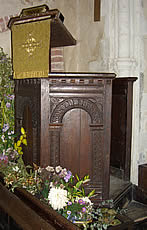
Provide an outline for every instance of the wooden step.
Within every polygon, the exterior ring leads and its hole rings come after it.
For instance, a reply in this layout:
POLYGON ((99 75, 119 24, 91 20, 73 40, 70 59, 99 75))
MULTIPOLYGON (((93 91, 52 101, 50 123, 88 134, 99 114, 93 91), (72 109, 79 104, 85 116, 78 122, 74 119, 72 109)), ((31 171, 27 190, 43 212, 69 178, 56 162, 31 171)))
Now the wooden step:
POLYGON ((134 200, 131 201, 133 202, 130 202, 126 209, 126 215, 136 223, 142 222, 143 221, 147 221, 147 205, 145 205, 134 200))
MULTIPOLYGON (((127 218, 131 220, 133 223, 133 230, 147 230, 147 194, 144 190, 144 188, 142 189, 140 185, 140 187, 133 185, 129 182, 123 181, 122 179, 112 176, 111 175, 110 182, 110 199, 113 199, 114 205, 116 207, 120 207, 120 208, 125 210, 125 214, 127 218)), ((125 228, 128 229, 130 228, 125 228)))
POLYGON ((131 203, 132 197, 132 183, 123 180, 114 176, 111 176, 110 179, 110 196, 109 194, 110 199, 112 199, 114 203, 114 206, 116 207, 120 206, 118 207, 122 208, 127 206, 130 201, 131 203))

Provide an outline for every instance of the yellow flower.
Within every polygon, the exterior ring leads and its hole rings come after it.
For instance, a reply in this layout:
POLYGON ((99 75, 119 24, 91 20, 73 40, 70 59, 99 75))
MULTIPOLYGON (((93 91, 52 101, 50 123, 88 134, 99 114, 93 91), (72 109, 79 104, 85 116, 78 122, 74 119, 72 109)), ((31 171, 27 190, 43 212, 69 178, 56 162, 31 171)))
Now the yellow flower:
POLYGON ((24 137, 22 134, 20 137, 20 141, 22 141, 24 137))
POLYGON ((25 131, 23 127, 21 127, 21 134, 24 135, 25 133, 25 131))
POLYGON ((28 140, 24 139, 23 138, 22 143, 27 146, 27 141, 28 140))
POLYGON ((18 152, 22 151, 22 147, 18 147, 17 151, 18 149, 18 152))
POLYGON ((20 150, 18 150, 18 154, 21 155, 23 155, 23 152, 20 150))
POLYGON ((17 142, 17 146, 18 148, 21 144, 21 141, 19 139, 17 142))

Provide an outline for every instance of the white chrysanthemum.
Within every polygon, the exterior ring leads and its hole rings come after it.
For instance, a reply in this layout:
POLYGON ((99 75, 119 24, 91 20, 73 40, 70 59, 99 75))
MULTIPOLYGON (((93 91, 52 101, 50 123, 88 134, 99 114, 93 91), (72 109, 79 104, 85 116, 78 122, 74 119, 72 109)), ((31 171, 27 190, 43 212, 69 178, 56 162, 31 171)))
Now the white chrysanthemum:
POLYGON ((57 209, 59 210, 64 208, 67 204, 68 200, 67 195, 67 191, 63 189, 59 188, 51 188, 48 196, 49 201, 53 209, 57 210, 57 209))

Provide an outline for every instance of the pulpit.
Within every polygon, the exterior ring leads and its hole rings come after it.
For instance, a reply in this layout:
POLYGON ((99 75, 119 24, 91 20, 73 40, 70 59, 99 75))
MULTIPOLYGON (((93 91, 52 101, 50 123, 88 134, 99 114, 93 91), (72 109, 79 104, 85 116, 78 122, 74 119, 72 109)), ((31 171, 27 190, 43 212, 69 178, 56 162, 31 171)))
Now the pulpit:
MULTIPOLYGON (((110 153, 111 119, 112 89, 112 81, 116 75, 112 73, 52 73, 50 67, 51 58, 46 52, 50 53, 51 47, 57 47, 75 45, 76 41, 64 26, 62 14, 57 10, 50 10, 43 6, 40 11, 35 9, 27 10, 22 12, 21 16, 12 18, 9 23, 12 34, 13 66, 15 86, 15 123, 17 133, 23 125, 27 132, 28 145, 24 150, 24 159, 27 164, 35 163, 42 166, 50 165, 55 166, 60 165, 69 169, 75 174, 76 172, 80 177, 89 174, 91 179, 86 190, 96 189, 94 201, 96 203, 109 198, 109 177, 110 153), (38 24, 43 22, 43 29, 45 20, 49 21, 44 25, 50 27, 48 40, 49 44, 46 45, 46 40, 36 33, 40 33, 38 24), (26 40, 17 39, 18 35, 22 36, 26 40), (25 63, 21 63, 22 57, 22 51, 25 63), (37 66, 41 62, 40 67, 37 66)), ((44 29, 43 35, 46 36, 46 30, 44 29)))

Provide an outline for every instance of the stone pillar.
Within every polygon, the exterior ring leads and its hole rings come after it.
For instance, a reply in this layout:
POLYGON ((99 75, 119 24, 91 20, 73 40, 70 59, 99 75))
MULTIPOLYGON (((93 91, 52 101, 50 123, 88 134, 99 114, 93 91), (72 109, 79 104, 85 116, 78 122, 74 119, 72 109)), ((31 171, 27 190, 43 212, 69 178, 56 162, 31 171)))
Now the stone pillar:
MULTIPOLYGON (((141 75, 143 59, 142 58, 143 54, 142 50, 141 29, 142 23, 141 17, 142 11, 141 0, 110 0, 108 6, 108 12, 105 17, 106 17, 106 30, 108 35, 109 45, 109 50, 108 67, 109 71, 115 72, 117 75, 117 77, 138 77, 138 80, 134 83, 133 96, 133 110, 132 133, 131 161, 131 182, 137 185, 138 181, 138 168, 139 146, 139 137, 140 133, 139 129, 140 123, 140 108, 141 104, 140 93, 140 75, 141 75)), ((105 0, 102 1, 106 4, 105 0)))
POLYGON ((135 55, 135 39, 134 32, 135 34, 134 28, 135 30, 134 19, 135 15, 134 14, 134 0, 116 0, 115 2, 115 6, 114 11, 115 9, 114 26, 114 42, 115 40, 114 47, 114 52, 113 67, 114 71, 119 75, 117 76, 126 76, 126 77, 130 76, 134 76, 137 63, 136 64, 135 55))

